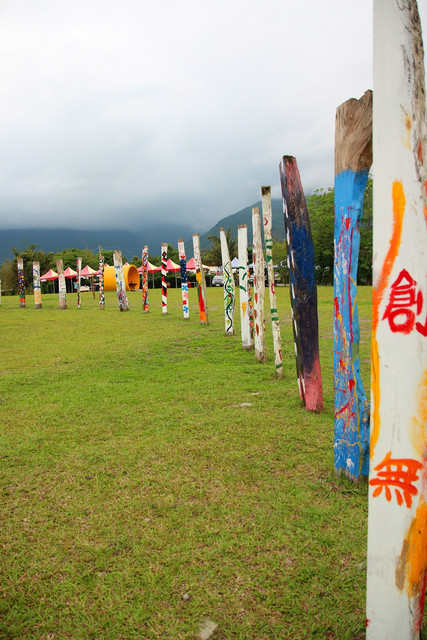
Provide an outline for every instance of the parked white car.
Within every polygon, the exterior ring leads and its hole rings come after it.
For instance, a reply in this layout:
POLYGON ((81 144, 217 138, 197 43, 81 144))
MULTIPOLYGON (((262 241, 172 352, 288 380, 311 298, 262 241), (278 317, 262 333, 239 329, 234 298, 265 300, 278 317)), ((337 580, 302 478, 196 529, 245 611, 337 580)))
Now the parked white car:
POLYGON ((223 276, 224 275, 218 274, 214 276, 212 280, 212 286, 223 286, 223 276))

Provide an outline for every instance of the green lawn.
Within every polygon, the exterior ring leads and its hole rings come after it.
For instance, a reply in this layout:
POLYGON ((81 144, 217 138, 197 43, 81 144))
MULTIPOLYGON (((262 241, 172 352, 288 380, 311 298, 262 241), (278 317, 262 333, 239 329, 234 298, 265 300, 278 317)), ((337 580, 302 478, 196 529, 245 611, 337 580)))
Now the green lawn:
MULTIPOLYGON (((76 294, 68 295, 68 310, 59 311, 57 295, 43 296, 43 310, 34 310, 32 296, 27 296, 27 309, 20 309, 18 297, 3 297, 0 312, 0 405, 2 426, 0 440, 0 639, 75 640, 188 639, 197 637, 200 621, 207 617, 219 624, 214 639, 354 639, 364 637, 365 609, 367 486, 335 478, 333 463, 332 287, 319 288, 320 342, 325 408, 323 414, 311 414, 302 409, 297 390, 288 288, 277 288, 285 378, 275 380, 271 330, 267 313, 268 363, 259 365, 251 352, 241 350, 239 318, 234 338, 224 336, 222 288, 208 288, 210 326, 199 325, 195 289, 190 289, 190 321, 182 318, 180 290, 169 290, 169 315, 162 317, 160 290, 150 290, 150 314, 141 313, 141 292, 129 293, 131 312, 119 313, 115 292, 108 292, 103 312, 89 292, 82 295, 82 309, 76 309, 76 294)), ((369 396, 371 288, 359 288, 362 373, 369 396)))

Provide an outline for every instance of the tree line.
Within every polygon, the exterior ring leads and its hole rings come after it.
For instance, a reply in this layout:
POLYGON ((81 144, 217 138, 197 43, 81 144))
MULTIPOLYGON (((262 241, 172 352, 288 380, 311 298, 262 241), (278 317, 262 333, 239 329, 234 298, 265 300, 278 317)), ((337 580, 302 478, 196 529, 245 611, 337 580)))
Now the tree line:
MULTIPOLYGON (((316 275, 318 284, 332 284, 334 265, 334 188, 318 189, 307 199, 307 203, 315 254, 316 275)), ((87 249, 66 249, 57 253, 46 253, 32 243, 23 251, 12 248, 14 258, 3 262, 0 268, 0 276, 3 290, 10 292, 12 295, 18 292, 17 257, 23 258, 25 283, 30 291, 33 283, 32 268, 33 261, 40 262, 40 273, 43 274, 50 269, 56 270, 56 259, 63 259, 64 269, 68 267, 75 269, 77 257, 82 257, 83 267, 87 264, 94 269, 98 269, 99 263, 98 255, 87 249)), ((372 207, 373 179, 369 177, 365 193, 363 214, 360 226, 360 247, 358 273, 358 284, 372 284, 372 207)), ((277 266, 283 282, 288 282, 286 240, 273 244, 273 261, 277 266)), ((218 266, 222 264, 220 240, 218 236, 209 236, 210 248, 201 252, 204 264, 218 266)), ((237 256, 237 239, 228 228, 226 234, 231 258, 237 256)), ((168 248, 168 258, 179 264, 178 249, 169 243, 168 248)), ((113 250, 101 250, 106 264, 113 265, 113 250)), ((161 256, 148 255, 148 260, 156 266, 161 266, 161 256)), ((130 262, 139 268, 142 263, 141 256, 133 256, 130 262)), ((249 263, 252 259, 252 252, 249 248, 249 263)), ((127 258, 123 256, 123 263, 127 258)))

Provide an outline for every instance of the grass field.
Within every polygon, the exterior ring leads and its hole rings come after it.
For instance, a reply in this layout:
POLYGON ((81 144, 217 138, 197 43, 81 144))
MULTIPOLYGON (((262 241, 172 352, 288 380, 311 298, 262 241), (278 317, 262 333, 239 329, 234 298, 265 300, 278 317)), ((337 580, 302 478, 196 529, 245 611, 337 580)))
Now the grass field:
MULTIPOLYGON (((114 292, 108 292, 104 312, 89 292, 82 295, 82 309, 76 309, 76 295, 68 295, 68 310, 59 311, 57 295, 43 296, 43 310, 34 310, 32 297, 27 295, 27 309, 20 309, 18 297, 3 297, 0 312, 1 341, 0 532, 0 639, 75 640, 188 639, 197 637, 200 622, 207 617, 219 626, 213 638, 247 640, 316 638, 350 640, 364 637, 365 613, 367 486, 335 478, 333 460, 332 288, 319 288, 320 342, 325 408, 323 414, 311 414, 302 409, 297 390, 288 289, 277 288, 282 330, 284 380, 275 380, 271 330, 267 313, 268 363, 259 365, 251 352, 242 351, 238 317, 235 337, 224 337, 222 288, 208 288, 210 326, 199 325, 195 289, 190 290, 190 321, 182 319, 180 290, 169 290, 168 316, 161 316, 160 290, 150 290, 150 314, 141 314, 141 293, 129 293, 131 312, 120 314, 114 292)), ((369 395, 371 288, 359 288, 362 375, 369 395)))

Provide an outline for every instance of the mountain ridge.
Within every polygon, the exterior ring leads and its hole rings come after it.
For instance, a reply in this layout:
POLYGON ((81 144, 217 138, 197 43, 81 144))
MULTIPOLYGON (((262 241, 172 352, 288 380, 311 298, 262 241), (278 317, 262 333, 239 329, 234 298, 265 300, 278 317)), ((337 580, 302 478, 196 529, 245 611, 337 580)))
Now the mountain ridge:
MULTIPOLYGON (((188 225, 171 224, 148 227, 142 230, 129 231, 121 229, 89 230, 81 229, 67 229, 53 228, 47 229, 21 228, 0 229, 0 263, 13 258, 12 246, 21 252, 31 244, 36 246, 47 253, 52 252, 56 253, 69 248, 87 248, 94 252, 98 251, 99 246, 106 250, 111 249, 120 249, 125 257, 130 260, 135 256, 141 256, 143 246, 147 244, 151 255, 160 255, 161 242, 168 242, 175 247, 179 238, 185 238, 186 256, 193 256, 192 231, 188 225)), ((226 229, 231 228, 233 235, 237 236, 237 227, 242 224, 248 224, 248 242, 252 245, 252 207, 261 205, 260 201, 221 219, 207 231, 200 235, 200 243, 202 251, 209 248, 210 244, 208 237, 212 235, 219 236, 220 227, 226 229)), ((280 241, 285 237, 282 204, 281 199, 272 199, 273 227, 273 237, 280 241)))

